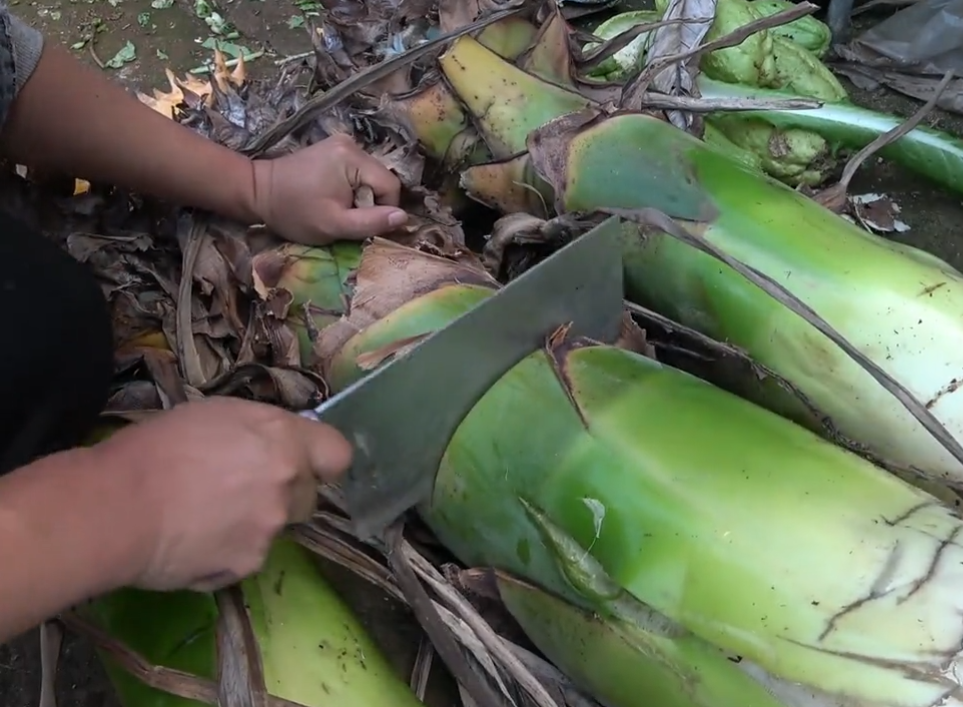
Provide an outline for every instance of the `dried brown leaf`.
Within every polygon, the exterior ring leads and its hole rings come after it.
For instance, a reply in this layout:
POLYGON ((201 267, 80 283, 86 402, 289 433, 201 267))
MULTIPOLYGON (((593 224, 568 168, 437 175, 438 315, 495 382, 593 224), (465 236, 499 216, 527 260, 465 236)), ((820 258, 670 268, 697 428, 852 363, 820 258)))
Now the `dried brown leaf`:
MULTIPOLYGON (((646 66, 658 66, 666 57, 690 54, 690 56, 662 69, 652 76, 651 83, 657 91, 670 95, 692 95, 694 88, 694 78, 698 71, 698 63, 690 53, 698 48, 711 27, 715 12, 716 0, 670 0, 663 17, 663 21, 678 21, 655 29, 651 47, 647 53, 646 66)), ((678 111, 670 111, 668 115, 671 122, 682 129, 689 129, 693 118, 678 111)))
POLYGON ((275 403, 288 409, 301 410, 315 407, 326 395, 327 388, 320 376, 304 368, 287 368, 268 366, 258 363, 246 363, 235 368, 210 382, 202 391, 208 395, 241 395, 275 403))
POLYGON ((937 96, 937 106, 943 110, 963 114, 963 78, 952 79, 941 92, 939 88, 942 81, 941 77, 907 74, 894 69, 884 69, 847 62, 834 64, 833 69, 851 80, 858 85, 867 88, 874 88, 880 84, 907 96, 926 102, 937 96))
POLYGON ((846 164, 839 182, 831 187, 824 190, 816 197, 817 201, 833 211, 840 212, 844 209, 848 202, 848 189, 850 182, 866 159, 912 130, 935 108, 942 93, 947 87, 953 76, 953 72, 947 71, 930 100, 912 116, 899 125, 880 135, 853 155, 846 164))

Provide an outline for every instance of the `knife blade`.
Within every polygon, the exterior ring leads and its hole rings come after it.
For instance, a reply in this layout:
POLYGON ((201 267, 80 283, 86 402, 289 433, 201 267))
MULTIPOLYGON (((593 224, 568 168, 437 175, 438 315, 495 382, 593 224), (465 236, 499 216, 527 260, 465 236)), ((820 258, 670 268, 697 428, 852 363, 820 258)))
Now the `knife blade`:
POLYGON ((303 415, 332 425, 354 445, 354 460, 340 483, 355 532, 362 540, 378 534, 402 514, 430 496, 439 463, 456 428, 481 397, 509 369, 540 347, 559 326, 571 324, 571 333, 605 341, 617 337, 621 321, 623 292, 620 221, 614 216, 568 244, 464 314, 408 350, 303 415))

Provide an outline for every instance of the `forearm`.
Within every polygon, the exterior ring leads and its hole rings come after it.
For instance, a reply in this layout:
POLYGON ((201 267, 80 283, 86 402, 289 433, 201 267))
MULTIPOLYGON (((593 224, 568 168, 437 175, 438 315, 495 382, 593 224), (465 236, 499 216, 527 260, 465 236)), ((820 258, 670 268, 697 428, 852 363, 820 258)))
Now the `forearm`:
POLYGON ((205 138, 148 108, 135 97, 100 73, 83 65, 65 50, 48 41, 37 66, 19 91, 0 135, 0 151, 21 164, 64 172, 73 176, 115 184, 182 204, 205 208, 242 221, 255 221, 253 171, 250 159, 205 138))
POLYGON ((145 541, 141 513, 135 502, 137 492, 120 479, 131 475, 111 473, 96 452, 86 449, 77 449, 47 457, 0 478, 0 643, 75 604, 133 581, 136 572, 138 551, 145 541))

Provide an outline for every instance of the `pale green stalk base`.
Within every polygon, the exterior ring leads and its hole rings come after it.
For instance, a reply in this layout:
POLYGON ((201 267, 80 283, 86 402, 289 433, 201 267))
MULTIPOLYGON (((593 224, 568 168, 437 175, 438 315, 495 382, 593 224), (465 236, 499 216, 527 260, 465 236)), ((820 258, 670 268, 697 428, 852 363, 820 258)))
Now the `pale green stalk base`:
MULTIPOLYGON (((395 672, 349 610, 321 576, 315 560, 308 551, 287 538, 277 540, 262 571, 240 584, 262 658, 266 685, 270 694, 311 707, 331 707, 335 705, 374 707, 419 707, 423 705, 395 672)), ((189 592, 160 593, 126 589, 108 595, 92 603, 87 610, 100 627, 151 662, 213 680, 216 672, 215 624, 219 613, 212 595, 189 592)), ((124 707, 203 707, 198 702, 182 699, 149 687, 122 669, 110 657, 104 657, 105 666, 124 707)))
MULTIPOLYGON (((724 252, 774 279, 815 310, 842 335, 904 385, 959 439, 963 439, 963 396, 957 381, 963 368, 963 276, 933 256, 865 232, 799 194, 756 175, 702 147, 694 139, 679 133, 665 138, 694 143, 689 156, 697 166, 698 181, 720 212, 709 225, 693 227, 724 252)), ((898 464, 915 467, 934 477, 963 483, 963 468, 898 401, 828 338, 726 265, 669 236, 653 233, 644 238, 626 237, 626 291, 628 297, 715 338, 732 343, 797 386, 820 409, 831 417, 842 433, 898 464)))
MULTIPOLYGON (((581 342, 530 355, 501 378, 472 409, 452 439, 437 475, 433 497, 420 511, 445 545, 469 566, 492 566, 530 580, 585 609, 645 618, 637 625, 652 629, 648 606, 703 640, 759 666, 757 678, 785 704, 927 706, 958 689, 956 680, 939 675, 941 664, 955 661, 963 631, 959 617, 963 604, 963 548, 955 541, 963 522, 932 497, 792 423, 691 376, 623 350, 581 342), (586 570, 586 554, 599 563, 599 571, 586 570)), ((446 296, 462 303, 444 310, 438 293, 410 300, 403 311, 417 314, 407 326, 401 309, 363 329, 348 342, 353 356, 446 324, 481 294, 476 287, 461 298, 458 285, 448 285, 446 296), (428 328, 430 312, 439 316, 428 328)), ((642 650, 635 670, 654 670, 668 646, 660 659, 642 650)), ((336 390, 363 373, 340 364, 336 390)), ((659 688, 688 704, 675 690, 687 690, 685 679, 659 688)), ((733 681, 750 669, 734 667, 733 681)), ((731 707, 753 702, 740 697, 731 707)))

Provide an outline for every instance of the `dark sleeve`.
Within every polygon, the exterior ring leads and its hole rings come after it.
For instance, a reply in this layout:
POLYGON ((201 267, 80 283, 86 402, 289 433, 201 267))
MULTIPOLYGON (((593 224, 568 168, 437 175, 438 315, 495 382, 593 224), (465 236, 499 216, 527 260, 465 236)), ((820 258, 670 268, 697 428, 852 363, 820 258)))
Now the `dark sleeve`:
POLYGON ((43 47, 43 36, 39 32, 11 14, 6 4, 0 3, 0 127, 5 122, 11 106, 19 91, 26 82, 38 64, 43 47))

